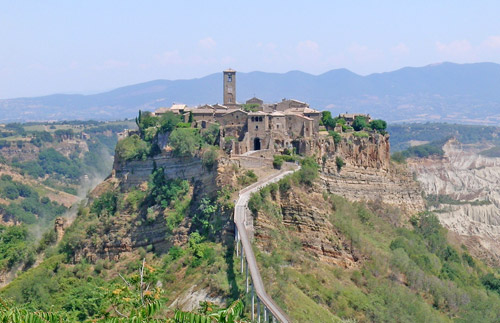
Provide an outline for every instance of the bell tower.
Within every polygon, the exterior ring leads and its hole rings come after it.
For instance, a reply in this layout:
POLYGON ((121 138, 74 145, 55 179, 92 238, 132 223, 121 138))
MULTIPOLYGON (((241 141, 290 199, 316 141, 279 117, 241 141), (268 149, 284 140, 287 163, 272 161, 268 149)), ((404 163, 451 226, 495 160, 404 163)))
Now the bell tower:
POLYGON ((236 71, 231 69, 230 69, 223 71, 223 101, 225 106, 231 106, 236 105, 236 71))

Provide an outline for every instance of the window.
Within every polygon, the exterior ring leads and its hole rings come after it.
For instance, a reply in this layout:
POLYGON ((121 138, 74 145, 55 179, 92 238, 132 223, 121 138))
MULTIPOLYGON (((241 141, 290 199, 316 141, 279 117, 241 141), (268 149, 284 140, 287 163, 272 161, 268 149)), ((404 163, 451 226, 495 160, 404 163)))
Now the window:
POLYGON ((258 125, 257 124, 255 129, 258 129, 258 125))
POLYGON ((228 82, 232 82, 232 74, 228 74, 228 79, 227 80, 228 82))

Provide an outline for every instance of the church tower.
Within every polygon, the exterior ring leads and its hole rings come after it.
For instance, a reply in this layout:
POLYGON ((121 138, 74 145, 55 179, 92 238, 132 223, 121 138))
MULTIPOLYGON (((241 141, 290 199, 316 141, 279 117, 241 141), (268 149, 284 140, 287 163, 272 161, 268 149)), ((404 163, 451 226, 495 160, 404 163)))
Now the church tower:
POLYGON ((223 71, 223 101, 225 106, 232 106, 236 104, 236 71, 231 69, 230 69, 223 71))

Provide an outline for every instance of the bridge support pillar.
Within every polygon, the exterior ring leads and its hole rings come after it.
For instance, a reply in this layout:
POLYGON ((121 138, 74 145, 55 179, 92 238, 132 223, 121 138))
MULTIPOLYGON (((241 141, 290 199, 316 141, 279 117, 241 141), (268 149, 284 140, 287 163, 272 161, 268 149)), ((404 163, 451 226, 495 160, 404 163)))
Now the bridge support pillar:
POLYGON ((261 303, 259 298, 257 296, 257 322, 260 323, 261 321, 261 303))
POLYGON ((268 322, 268 317, 267 308, 268 307, 264 306, 264 322, 268 322))
POLYGON ((241 252, 241 274, 243 274, 243 268, 244 256, 243 249, 241 252))
POLYGON ((244 262, 246 263, 246 292, 248 295, 249 289, 249 282, 248 267, 248 261, 244 262))
POLYGON ((253 323, 255 318, 254 315, 254 308, 255 298, 254 287, 252 283, 251 294, 252 294, 251 307, 251 320, 253 323))

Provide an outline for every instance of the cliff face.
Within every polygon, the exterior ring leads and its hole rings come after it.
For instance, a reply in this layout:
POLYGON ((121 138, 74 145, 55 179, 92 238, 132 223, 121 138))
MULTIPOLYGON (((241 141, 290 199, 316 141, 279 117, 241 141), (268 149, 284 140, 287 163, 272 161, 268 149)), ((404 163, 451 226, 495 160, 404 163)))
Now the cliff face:
POLYGON ((427 194, 440 195, 446 195, 450 197, 449 201, 438 202, 435 207, 441 223, 450 230, 459 235, 464 243, 478 255, 497 264, 500 262, 500 158, 491 158, 480 155, 480 151, 487 149, 487 146, 477 144, 473 145, 464 145, 455 140, 451 140, 442 147, 445 153, 443 158, 412 159, 408 161, 409 166, 416 172, 418 180, 422 183, 422 187, 427 194))
POLYGON ((332 209, 332 205, 325 200, 320 192, 321 188, 317 187, 306 192, 294 189, 284 193, 276 192, 273 196, 273 201, 277 207, 274 211, 275 215, 279 215, 282 219, 270 217, 268 210, 259 211, 255 219, 255 227, 256 243, 260 245, 265 251, 272 252, 273 244, 273 235, 272 231, 283 226, 293 238, 300 242, 302 249, 316 256, 320 261, 346 268, 358 267, 358 256, 354 253, 350 253, 349 242, 339 232, 334 226, 329 219, 332 209))
POLYGON ((389 135, 371 134, 369 138, 346 137, 336 145, 331 138, 326 138, 316 141, 316 150, 319 156, 323 156, 320 162, 321 168, 320 172, 323 188, 330 192, 344 197, 351 200, 379 201, 400 208, 403 213, 407 215, 414 214, 423 210, 425 205, 421 195, 421 189, 419 185, 413 178, 411 172, 404 167, 391 164, 390 159, 389 135), (338 156, 345 164, 339 169, 337 162, 338 156))

